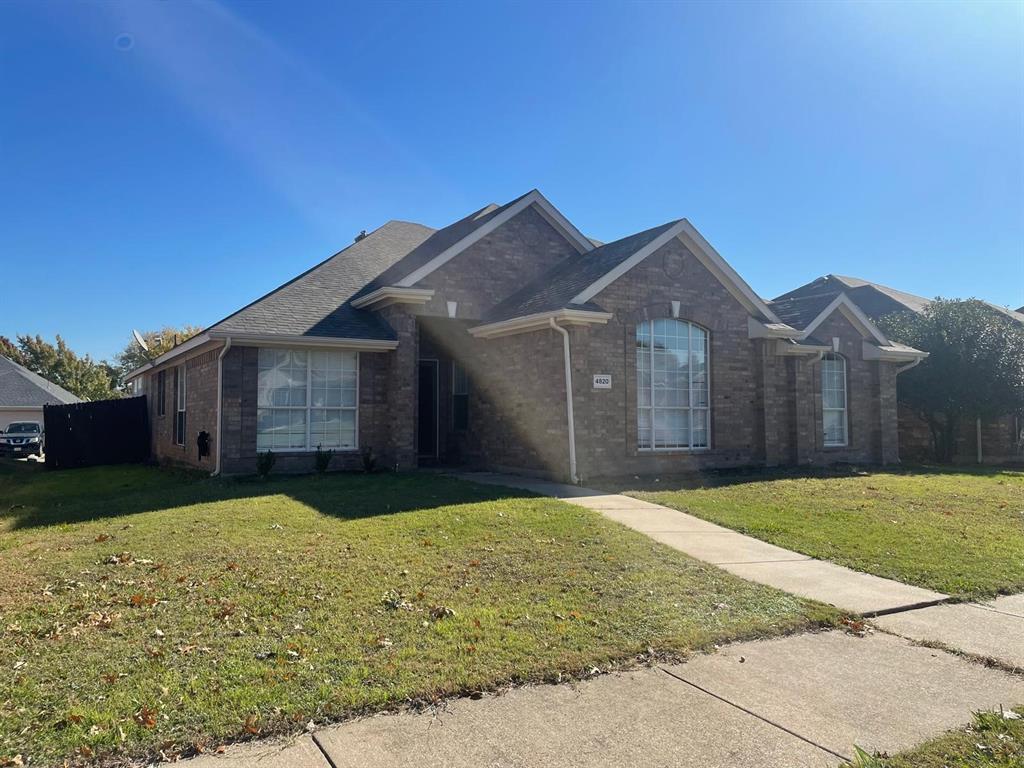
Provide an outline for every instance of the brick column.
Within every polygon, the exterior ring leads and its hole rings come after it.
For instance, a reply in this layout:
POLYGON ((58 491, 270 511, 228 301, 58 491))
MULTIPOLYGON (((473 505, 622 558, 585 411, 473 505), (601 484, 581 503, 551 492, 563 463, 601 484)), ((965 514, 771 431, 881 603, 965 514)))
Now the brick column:
POLYGON ((406 306, 395 305, 382 309, 381 314, 398 335, 398 348, 388 354, 390 363, 387 379, 387 423, 389 435, 387 455, 383 457, 388 468, 403 470, 413 469, 417 466, 416 445, 416 436, 418 389, 419 336, 416 316, 406 306))
POLYGON ((775 354, 775 345, 773 340, 767 339, 760 342, 762 366, 761 401, 763 416, 764 461, 766 466, 776 466, 786 461, 781 452, 781 430, 785 428, 784 414, 786 402, 784 389, 785 381, 785 361, 775 354))
POLYGON ((897 382, 896 365, 880 361, 876 364, 878 368, 878 396, 880 423, 880 442, 879 459, 882 464, 899 463, 899 427, 897 397, 897 382))
POLYGON ((793 376, 794 380, 793 395, 795 403, 794 413, 795 417, 794 433, 795 441, 795 458, 797 463, 803 465, 813 461, 817 445, 817 435, 814 387, 814 366, 810 358, 793 358, 793 376))

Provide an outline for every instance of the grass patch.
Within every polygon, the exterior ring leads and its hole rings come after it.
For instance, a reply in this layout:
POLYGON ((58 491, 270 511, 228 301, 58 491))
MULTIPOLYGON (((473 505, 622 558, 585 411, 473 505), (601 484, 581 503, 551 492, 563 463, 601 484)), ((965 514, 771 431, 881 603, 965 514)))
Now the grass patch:
POLYGON ((0 725, 0 763, 19 754, 35 763, 113 761, 124 758, 179 754, 240 738, 301 730, 305 724, 524 681, 553 680, 636 660, 641 654, 683 655, 730 640, 799 630, 836 621, 833 610, 734 578, 577 506, 434 475, 357 475, 229 481, 139 467, 114 467, 48 472, 23 464, 0 466, 0 725))
POLYGON ((1024 707, 1008 712, 976 712, 973 722, 967 727, 950 732, 915 748, 891 757, 872 755, 863 752, 845 768, 1019 768, 1024 765, 1024 716, 1024 707))
POLYGON ((920 470, 863 472, 825 472, 807 476, 760 474, 732 474, 706 479, 693 488, 664 477, 656 486, 626 489, 633 496, 669 506, 780 546, 855 569, 968 599, 1024 591, 1024 472, 995 469, 945 470, 927 468, 920 470))

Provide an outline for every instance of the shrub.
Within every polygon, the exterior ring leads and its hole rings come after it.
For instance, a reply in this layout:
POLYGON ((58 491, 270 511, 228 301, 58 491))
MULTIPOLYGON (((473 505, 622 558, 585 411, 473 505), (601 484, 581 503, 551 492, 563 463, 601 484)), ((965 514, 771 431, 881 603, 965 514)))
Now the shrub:
POLYGON ((314 461, 315 469, 318 474, 324 474, 327 470, 334 453, 333 449, 323 450, 321 445, 317 445, 314 461))
POLYGON ((262 478, 266 478, 271 471, 276 461, 276 455, 269 449, 262 453, 258 453, 257 460, 257 474, 262 478))
POLYGON ((373 452, 372 447, 368 446, 361 452, 364 473, 371 473, 375 470, 377 459, 373 452))

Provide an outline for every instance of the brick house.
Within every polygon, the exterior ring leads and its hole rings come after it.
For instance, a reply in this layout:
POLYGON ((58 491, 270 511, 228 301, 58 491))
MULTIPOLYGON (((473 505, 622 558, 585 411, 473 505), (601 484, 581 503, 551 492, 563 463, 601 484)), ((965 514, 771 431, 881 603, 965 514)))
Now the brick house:
POLYGON ((750 465, 810 464, 843 461, 886 463, 898 460, 896 376, 926 353, 891 342, 845 294, 813 310, 788 311, 760 298, 686 219, 681 219, 603 245, 587 238, 536 190, 506 204, 488 206, 442 229, 393 220, 284 285, 213 325, 131 375, 136 387, 149 397, 156 457, 225 473, 253 473, 258 452, 274 450, 277 471, 310 471, 316 445, 334 448, 333 468, 358 468, 369 451, 381 467, 402 469, 440 464, 511 470, 566 479, 750 465), (196 441, 201 432, 209 437, 210 455, 200 457, 196 441))
MULTIPOLYGON (((877 322, 880 318, 897 313, 921 313, 929 303, 928 299, 860 278, 829 274, 819 278, 775 299, 771 304, 782 314, 802 306, 819 306, 842 294, 854 302, 868 317, 877 322)), ((998 418, 962 425, 957 441, 956 460, 961 462, 1002 463, 1022 460, 1020 435, 1024 429, 1024 412, 1004 414, 998 418)), ((927 460, 933 456, 933 437, 925 420, 907 408, 899 407, 899 438, 901 458, 909 460, 927 460)), ((992 310, 1024 325, 1024 313, 986 302, 992 310)))

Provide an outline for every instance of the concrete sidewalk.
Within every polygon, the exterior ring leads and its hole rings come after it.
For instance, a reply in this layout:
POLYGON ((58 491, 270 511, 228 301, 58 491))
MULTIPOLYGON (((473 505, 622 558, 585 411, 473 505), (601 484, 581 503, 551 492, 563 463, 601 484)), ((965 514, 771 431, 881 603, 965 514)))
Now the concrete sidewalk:
POLYGON ((663 767, 694 768, 820 768, 835 766, 852 755, 854 743, 868 750, 898 751, 970 721, 972 711, 1024 703, 1024 677, 984 667, 948 653, 918 646, 892 635, 876 634, 861 638, 836 631, 730 645, 715 654, 698 656, 686 663, 602 676, 574 685, 529 686, 475 700, 458 698, 434 712, 382 715, 324 728, 283 748, 244 745, 187 763, 190 768, 396 768, 413 764, 462 768, 561 768, 663 767))
POLYGON ((693 557, 716 565, 740 577, 833 605, 842 610, 870 616, 936 604, 948 598, 943 594, 863 573, 781 548, 667 507, 617 494, 609 494, 581 487, 498 473, 462 473, 459 477, 474 482, 512 487, 556 498, 594 510, 693 557))

